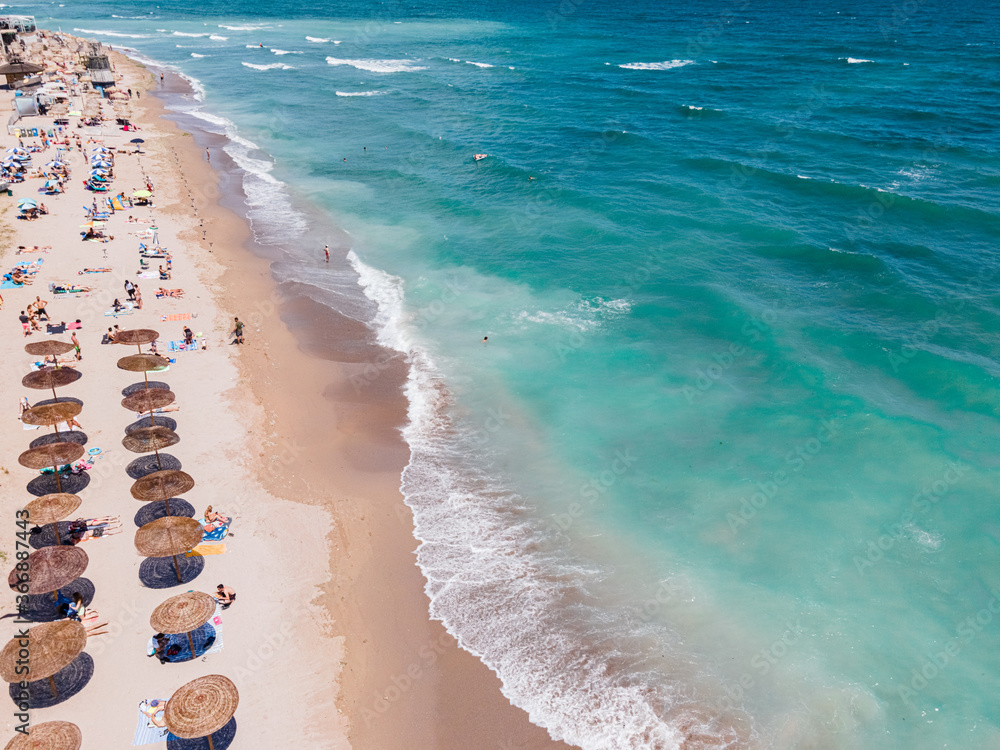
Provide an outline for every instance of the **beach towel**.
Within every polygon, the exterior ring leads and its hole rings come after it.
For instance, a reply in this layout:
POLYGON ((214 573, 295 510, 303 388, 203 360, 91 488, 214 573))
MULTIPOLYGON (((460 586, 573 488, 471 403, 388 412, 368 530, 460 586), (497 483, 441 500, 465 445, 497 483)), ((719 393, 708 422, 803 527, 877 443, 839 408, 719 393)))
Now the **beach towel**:
MULTIPOLYGON (((150 727, 150 721, 148 716, 140 709, 138 712, 139 717, 133 741, 133 746, 138 746, 159 743, 175 737, 166 728, 150 727)), ((167 701, 164 699, 159 699, 163 704, 167 701)))
POLYGON ((207 342, 206 338, 196 336, 196 339, 192 345, 185 344, 183 340, 172 341, 168 342, 168 351, 173 352, 185 352, 198 351, 201 347, 202 342, 207 342))
POLYGON ((106 311, 104 314, 105 317, 117 317, 125 315, 129 315, 134 314, 135 310, 130 309, 126 309, 116 312, 112 310, 106 311))
POLYGON ((207 524, 203 519, 199 519, 203 527, 203 532, 202 543, 215 542, 221 542, 228 534, 229 528, 229 524, 224 525, 219 523, 207 524))
POLYGON ((161 322, 165 322, 182 321, 189 320, 193 317, 191 313, 176 313, 178 314, 173 314, 161 316, 161 322))
POLYGON ((113 270, 110 268, 88 268, 78 272, 79 275, 90 274, 110 273, 113 270))
POLYGON ((185 557, 203 556, 209 556, 225 554, 226 550, 226 543, 201 543, 189 552, 185 553, 185 557))
POLYGON ((138 274, 137 278, 144 279, 153 279, 158 278, 159 275, 157 271, 152 271, 150 272, 142 272, 138 274))
POLYGON ((14 289, 23 288, 27 285, 23 284, 16 284, 12 281, 7 280, 3 280, 0 284, 0 289, 14 289))

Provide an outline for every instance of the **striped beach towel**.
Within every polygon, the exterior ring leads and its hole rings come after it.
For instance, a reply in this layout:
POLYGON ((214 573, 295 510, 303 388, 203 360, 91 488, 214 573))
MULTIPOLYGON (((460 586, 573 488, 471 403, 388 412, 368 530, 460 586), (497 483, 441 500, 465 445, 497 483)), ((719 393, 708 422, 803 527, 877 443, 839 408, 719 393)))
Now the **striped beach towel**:
MULTIPOLYGON (((138 712, 139 717, 133 741, 133 746, 139 746, 159 743, 175 737, 166 728, 150 727, 148 718, 140 709, 138 712)), ((167 702, 163 699, 158 699, 163 703, 167 702)))
POLYGON ((165 315, 161 316, 161 322, 183 321, 192 319, 192 313, 178 313, 176 314, 165 315))

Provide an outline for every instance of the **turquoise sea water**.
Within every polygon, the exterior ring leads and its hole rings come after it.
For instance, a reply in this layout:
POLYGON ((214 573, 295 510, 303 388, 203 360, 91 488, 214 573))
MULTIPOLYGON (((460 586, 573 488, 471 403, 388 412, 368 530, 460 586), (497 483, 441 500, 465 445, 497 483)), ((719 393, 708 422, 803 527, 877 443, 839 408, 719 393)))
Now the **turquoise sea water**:
POLYGON ((13 6, 42 25, 125 45, 192 78, 199 94, 169 101, 208 130, 230 136, 226 149, 241 167, 255 233, 286 253, 276 270, 316 298, 372 322, 383 342, 411 356, 409 443, 414 454, 402 487, 415 513, 433 615, 501 675, 507 695, 554 735, 585 748, 997 748, 1000 744, 1000 523, 998 501, 1000 163, 997 142, 1000 13, 989 4, 819 2, 800 7, 777 2, 593 4, 583 0, 486 6, 461 0, 443 4, 274 4, 117 1, 13 6), (327 241, 350 265, 317 264, 327 241))

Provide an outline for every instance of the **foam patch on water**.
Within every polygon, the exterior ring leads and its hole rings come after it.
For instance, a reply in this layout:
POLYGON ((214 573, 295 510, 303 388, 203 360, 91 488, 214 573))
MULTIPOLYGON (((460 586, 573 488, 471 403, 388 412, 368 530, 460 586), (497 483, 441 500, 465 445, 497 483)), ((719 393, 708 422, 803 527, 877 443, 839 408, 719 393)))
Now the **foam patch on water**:
POLYGON ((619 65, 620 68, 635 70, 667 70, 686 66, 696 63, 692 60, 673 60, 669 61, 644 63, 646 62, 639 62, 623 64, 619 65))
POLYGON ((199 37, 207 37, 211 36, 211 32, 197 33, 185 32, 177 31, 173 31, 171 35, 175 36, 196 38, 199 37))
POLYGON ((496 67, 492 64, 470 61, 465 61, 465 63, 482 68, 491 68, 496 67))
POLYGON ((305 54, 301 51, 290 51, 273 48, 270 50, 273 54, 281 56, 281 55, 296 54, 305 54))
POLYGON ((366 59, 341 59, 327 56, 326 61, 329 65, 336 66, 347 65, 362 70, 378 73, 413 72, 427 69, 424 67, 416 65, 417 60, 404 59, 388 60, 366 59))
POLYGON ((198 102, 203 102, 206 94, 204 87, 200 80, 187 74, 175 65, 160 62, 147 57, 134 48, 128 47, 120 47, 128 56, 128 57, 148 67, 164 69, 169 70, 183 79, 191 86, 193 93, 193 99, 198 102))
POLYGON ((329 38, 320 38, 316 37, 306 36, 305 38, 308 42, 315 43, 328 43, 332 40, 329 38))
POLYGON ((850 64, 872 63, 876 62, 874 60, 866 59, 854 58, 850 57, 844 58, 842 56, 841 60, 846 60, 850 64))
POLYGON ((228 37, 221 36, 216 34, 211 34, 210 36, 209 34, 209 39, 215 41, 227 41, 228 37))
POLYGON ((631 311, 632 303, 625 299, 606 300, 599 297, 592 300, 581 300, 568 309, 552 311, 521 311, 514 316, 519 323, 533 323, 556 326, 583 332, 591 331, 600 327, 608 319, 626 315, 631 311))
POLYGON ((207 55, 201 54, 192 52, 190 55, 193 58, 204 58, 209 56, 207 55))
POLYGON ((338 91, 335 92, 336 96, 345 97, 363 97, 374 96, 382 94, 384 92, 375 90, 375 91, 347 92, 338 91))
POLYGON ((74 28, 74 31, 91 35, 118 38, 142 39, 153 38, 148 34, 132 34, 107 30, 97 30, 78 28, 74 28))
POLYGON ((260 65, 247 62, 242 62, 242 65, 248 68, 260 71, 275 70, 293 70, 295 67, 280 63, 276 63, 260 65))
POLYGON ((265 25, 236 25, 238 26, 220 24, 218 28, 234 31, 253 31, 267 29, 272 27, 265 25))

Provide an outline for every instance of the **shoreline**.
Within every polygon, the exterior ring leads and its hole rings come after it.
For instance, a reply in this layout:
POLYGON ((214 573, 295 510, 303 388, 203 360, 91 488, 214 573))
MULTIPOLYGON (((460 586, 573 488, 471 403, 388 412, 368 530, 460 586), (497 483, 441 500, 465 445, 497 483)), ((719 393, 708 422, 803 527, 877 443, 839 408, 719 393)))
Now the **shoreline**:
MULTIPOLYGON (((411 746, 460 750, 474 743, 518 748, 569 747, 552 739, 500 693, 500 680, 480 660, 460 648, 440 623, 429 619, 424 577, 416 566, 412 516, 399 491, 400 476, 409 454, 398 429, 405 423, 407 403, 402 391, 407 369, 402 357, 375 344, 372 330, 308 299, 294 297, 293 285, 276 283, 265 249, 256 244, 245 217, 233 214, 245 230, 239 242, 217 242, 211 250, 223 267, 219 293, 224 307, 240 315, 240 298, 261 300, 248 318, 248 346, 238 358, 238 367, 264 412, 270 448, 281 451, 283 438, 292 459, 258 472, 262 485, 277 496, 323 506, 336 520, 326 539, 333 579, 320 586, 319 605, 328 613, 327 628, 345 638, 345 653, 338 705, 348 719, 350 744, 359 750, 411 746), (362 393, 351 385, 351 376, 369 372, 373 361, 379 373, 362 393), (329 481, 332 467, 338 472, 328 496, 310 498, 310 489, 329 481), (295 381, 293 392, 282 384, 295 381)), ((235 167, 218 158, 209 170, 213 178, 240 188, 239 196, 220 194, 218 204, 244 200, 235 167)), ((222 137, 196 132, 184 165, 185 176, 194 171, 194 160, 209 169, 202 155, 202 144, 222 137)), ((207 242, 212 242, 214 214, 233 213, 220 205, 205 208, 207 242)), ((157 96, 156 116, 177 126, 175 116, 157 96)))

